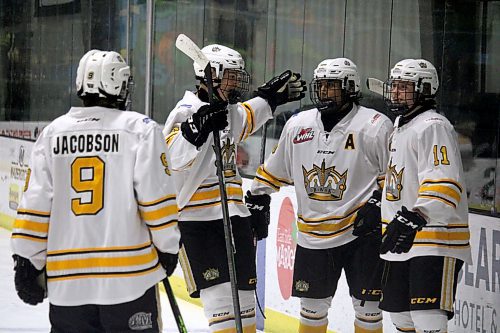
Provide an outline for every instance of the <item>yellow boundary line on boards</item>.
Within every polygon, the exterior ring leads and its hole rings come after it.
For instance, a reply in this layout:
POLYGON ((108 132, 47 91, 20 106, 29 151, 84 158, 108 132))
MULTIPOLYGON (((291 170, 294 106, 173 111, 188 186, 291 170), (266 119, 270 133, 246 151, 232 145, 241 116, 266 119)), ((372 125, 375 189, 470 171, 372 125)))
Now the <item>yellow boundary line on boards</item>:
MULTIPOLYGON (((265 312, 266 319, 265 324, 265 333, 294 333, 298 331, 299 321, 298 319, 280 312, 266 307, 265 312)), ((192 304, 202 307, 202 303, 200 299, 191 298, 188 293, 184 279, 180 277, 172 275, 169 279, 171 286, 176 297, 192 304)), ((0 212, 0 226, 8 230, 12 230, 14 218, 0 212)), ((163 284, 160 284, 160 289, 165 292, 163 284)), ((335 331, 328 330, 328 333, 335 333, 335 331)))

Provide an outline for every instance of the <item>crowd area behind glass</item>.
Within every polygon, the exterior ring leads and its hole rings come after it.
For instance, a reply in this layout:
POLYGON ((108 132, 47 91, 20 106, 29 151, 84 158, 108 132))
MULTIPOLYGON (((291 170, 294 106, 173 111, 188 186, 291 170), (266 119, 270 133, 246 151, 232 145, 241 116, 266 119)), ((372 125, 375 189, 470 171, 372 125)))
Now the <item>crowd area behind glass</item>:
MULTIPOLYGON (((243 56, 252 79, 252 88, 286 69, 301 72, 307 83, 311 81, 314 68, 325 58, 348 57, 356 63, 363 83, 368 76, 385 80, 391 66, 403 58, 423 58, 432 62, 438 70, 441 83, 437 98, 439 111, 449 118, 458 133, 467 181, 469 207, 472 212, 500 216, 499 120, 500 116, 500 19, 500 1, 402 0, 361 0, 188 0, 182 1, 110 0, 2 0, 0 4, 0 121, 50 121, 63 114, 73 105, 82 105, 75 93, 76 67, 81 56, 90 49, 115 50, 121 53, 131 66, 135 84, 131 107, 138 112, 147 112, 161 125, 186 89, 194 89, 195 81, 191 61, 174 47, 178 33, 184 33, 200 45, 219 43, 238 50, 243 56), (152 39, 148 39, 148 31, 152 31, 152 39)), ((278 108, 274 119, 267 128, 267 155, 275 144, 287 119, 292 115, 313 106, 308 97, 301 101, 278 108)), ((241 173, 250 176, 254 174, 260 161, 261 137, 260 131, 241 145, 238 160, 241 173)), ((363 86, 361 104, 386 113, 382 98, 371 93, 363 86)))

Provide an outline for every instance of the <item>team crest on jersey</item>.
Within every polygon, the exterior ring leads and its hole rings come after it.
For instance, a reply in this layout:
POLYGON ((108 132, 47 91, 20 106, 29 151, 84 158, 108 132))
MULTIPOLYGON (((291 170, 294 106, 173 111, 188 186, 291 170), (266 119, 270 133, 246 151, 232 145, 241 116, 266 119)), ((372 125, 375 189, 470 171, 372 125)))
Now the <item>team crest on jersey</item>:
POLYGON ((230 138, 227 138, 223 143, 221 150, 223 163, 223 167, 224 177, 228 178, 236 176, 236 148, 234 143, 232 143, 230 138))
POLYGON ((294 137, 293 142, 295 144, 296 144, 312 140, 314 137, 314 131, 311 129, 313 128, 302 128, 299 133, 294 137))
POLYGON ((388 169, 387 173, 385 187, 386 185, 386 199, 389 201, 397 201, 401 199, 401 192, 403 188, 402 184, 404 167, 398 172, 396 169, 396 165, 392 165, 392 161, 391 159, 388 169))
POLYGON ((308 195, 311 199, 325 201, 337 201, 342 199, 344 191, 346 190, 347 170, 342 173, 342 174, 335 170, 335 166, 329 167, 325 167, 325 158, 320 166, 313 164, 312 170, 308 170, 302 166, 305 188, 308 195))
POLYGON ((210 281, 219 278, 220 275, 218 269, 212 268, 210 268, 203 272, 203 276, 206 281, 210 281))
POLYGON ((309 289, 309 283, 305 281, 301 280, 297 280, 295 283, 295 290, 301 292, 307 292, 309 289))

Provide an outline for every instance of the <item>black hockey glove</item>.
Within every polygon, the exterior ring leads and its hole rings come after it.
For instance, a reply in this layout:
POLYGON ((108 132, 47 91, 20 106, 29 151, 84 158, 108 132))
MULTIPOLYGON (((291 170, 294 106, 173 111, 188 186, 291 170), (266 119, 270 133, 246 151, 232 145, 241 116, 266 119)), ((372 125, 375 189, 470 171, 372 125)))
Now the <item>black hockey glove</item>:
POLYGON ((15 284, 15 288, 20 299, 24 302, 31 305, 36 305, 42 302, 46 295, 45 289, 39 284, 38 279, 41 274, 45 274, 45 270, 37 270, 29 260, 14 253, 13 257, 14 261, 14 267, 15 275, 14 280, 15 284))
POLYGON ((376 232, 380 234, 381 228, 381 190, 374 190, 369 200, 358 210, 354 223, 353 235, 358 236, 362 236, 370 234, 376 232))
POLYGON ((268 194, 254 195, 248 190, 245 197, 245 203, 251 214, 251 224, 255 237, 259 240, 266 238, 268 235, 268 228, 270 221, 270 205, 271 199, 268 194))
POLYGON ((222 130, 228 126, 227 115, 227 102, 219 101, 212 105, 204 105, 199 108, 197 112, 181 124, 181 130, 183 135, 186 140, 194 145, 198 148, 202 146, 206 141, 210 133, 216 130, 222 130))
POLYGON ((305 80, 300 80, 300 73, 292 73, 289 69, 278 76, 275 77, 254 91, 254 96, 257 96, 266 99, 272 110, 274 112, 277 106, 290 102, 299 100, 305 97, 305 91, 307 91, 305 80))
POLYGON ((382 255, 388 252, 399 253, 407 253, 411 248, 417 232, 421 230, 427 223, 425 219, 417 213, 409 210, 403 205, 402 211, 398 211, 394 218, 388 225, 382 237, 382 242, 380 252, 382 255))
POLYGON ((167 276, 171 276, 173 273, 177 265, 178 261, 178 254, 174 254, 163 252, 157 251, 160 263, 166 271, 167 276))

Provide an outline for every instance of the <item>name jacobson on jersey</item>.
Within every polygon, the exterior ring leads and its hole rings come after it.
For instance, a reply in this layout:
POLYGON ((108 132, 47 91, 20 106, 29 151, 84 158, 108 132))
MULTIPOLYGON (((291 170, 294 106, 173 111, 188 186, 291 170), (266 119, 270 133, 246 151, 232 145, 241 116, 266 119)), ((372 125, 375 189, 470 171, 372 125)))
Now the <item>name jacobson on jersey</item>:
POLYGON ((55 138, 55 145, 52 152, 56 155, 63 154, 69 154, 91 152, 118 152, 119 148, 119 134, 80 134, 82 135, 59 136, 55 138))

